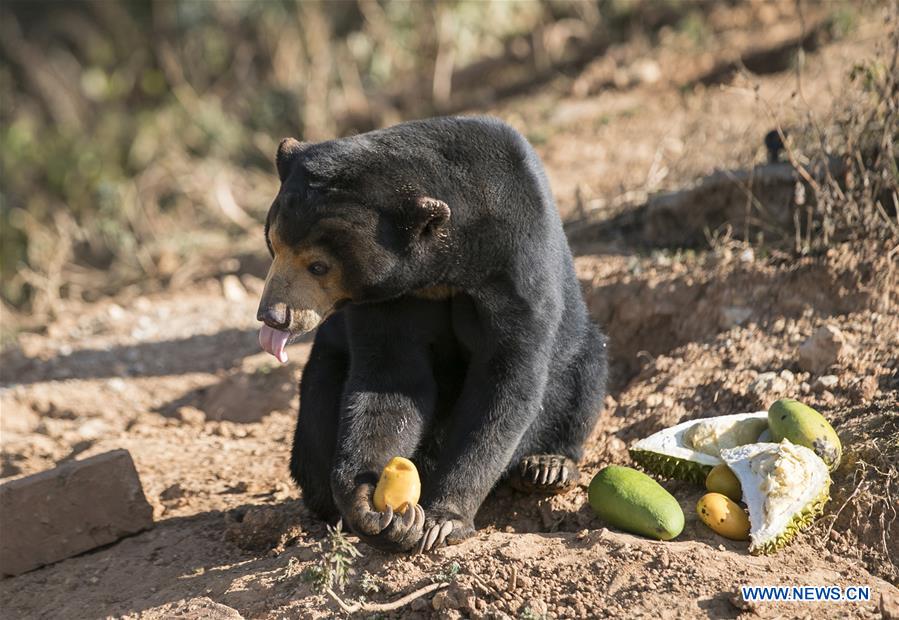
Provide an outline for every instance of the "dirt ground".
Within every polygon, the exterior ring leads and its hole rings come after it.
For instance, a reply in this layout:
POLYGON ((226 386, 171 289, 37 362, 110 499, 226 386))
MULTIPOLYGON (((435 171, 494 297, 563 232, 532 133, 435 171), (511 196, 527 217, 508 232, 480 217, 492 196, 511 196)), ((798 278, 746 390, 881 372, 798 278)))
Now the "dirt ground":
MULTIPOLYGON (((500 486, 478 514, 476 537, 431 555, 391 556, 363 547, 343 599, 387 602, 442 578, 452 585, 381 616, 427 618, 758 617, 877 618, 882 605, 899 604, 899 497, 899 325, 896 257, 871 244, 834 244, 827 252, 797 259, 767 247, 726 239, 687 249, 660 247, 651 234, 606 234, 610 222, 654 192, 683 188, 718 168, 735 169, 763 162, 762 138, 776 120, 789 126, 832 106, 853 63, 874 54, 888 26, 875 14, 843 38, 824 42, 804 59, 801 93, 792 67, 739 73, 717 84, 715 68, 749 45, 738 32, 717 50, 686 51, 676 38, 653 49, 634 43, 535 92, 476 111, 497 114, 525 131, 544 158, 576 251, 577 270, 592 314, 611 336, 614 369, 604 412, 587 448, 580 488, 564 496, 538 500, 500 486), (609 463, 629 464, 626 447, 633 441, 679 421, 700 416, 758 410, 787 395, 814 405, 832 421, 847 450, 824 517, 775 557, 750 557, 744 543, 719 538, 698 521, 693 507, 703 491, 682 483, 664 483, 683 506, 687 526, 675 542, 652 541, 607 528, 586 505, 586 486, 594 473, 609 463), (740 585, 870 585, 869 602, 830 604, 744 604, 738 595, 740 585), (816 375, 799 368, 797 348, 823 325, 838 327, 847 339, 840 362, 816 375), (682 65, 706 69, 686 75, 682 65), (691 53, 703 62, 682 62, 691 53)), ((344 612, 305 577, 320 558, 326 527, 307 512, 286 470, 298 399, 296 383, 309 350, 309 339, 289 347, 290 364, 280 368, 258 350, 254 313, 266 261, 260 234, 254 256, 222 261, 220 277, 147 296, 127 291, 93 304, 72 303, 44 333, 24 333, 2 353, 2 456, 0 476, 4 481, 119 447, 131 451, 156 520, 155 528, 107 547, 0 582, 0 605, 6 618, 328 618, 344 612)), ((794 20, 776 14, 750 47, 765 49, 800 34, 794 20)))

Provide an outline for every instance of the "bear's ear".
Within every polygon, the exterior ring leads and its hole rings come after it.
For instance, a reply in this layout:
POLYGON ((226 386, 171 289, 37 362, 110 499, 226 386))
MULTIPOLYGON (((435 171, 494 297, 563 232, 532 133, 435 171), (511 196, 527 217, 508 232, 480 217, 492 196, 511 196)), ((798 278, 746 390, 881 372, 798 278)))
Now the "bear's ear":
POLYGON ((305 144, 293 138, 289 137, 281 140, 279 144, 276 156, 276 165, 280 180, 283 182, 288 176, 290 169, 290 165, 294 159, 303 149, 305 144))
POLYGON ((419 196, 412 199, 413 205, 414 221, 413 228, 416 238, 429 235, 442 236, 445 232, 445 228, 451 217, 450 207, 444 202, 435 198, 424 196, 419 196))

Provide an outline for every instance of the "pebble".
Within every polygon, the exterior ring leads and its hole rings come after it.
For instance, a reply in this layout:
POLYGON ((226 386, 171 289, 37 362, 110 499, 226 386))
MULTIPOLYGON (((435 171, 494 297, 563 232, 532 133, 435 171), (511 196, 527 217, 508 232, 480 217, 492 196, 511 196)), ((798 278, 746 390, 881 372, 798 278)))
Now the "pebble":
POLYGON ((162 491, 159 496, 160 500, 167 501, 177 499, 182 497, 186 494, 184 490, 180 483, 175 483, 162 491))
POLYGON ((805 370, 817 374, 824 372, 827 368, 838 362, 845 352, 846 338, 840 329, 831 325, 823 325, 798 347, 797 353, 799 366, 805 370))
POLYGON ((749 385, 749 390, 758 395, 763 395, 769 393, 781 394, 788 388, 786 381, 774 372, 765 372, 759 374, 757 378, 749 385))
POLYGON ((878 390, 878 382, 877 377, 868 375, 854 384, 851 391, 853 400, 856 403, 861 403, 869 401, 875 396, 878 390))
POLYGON ((228 274, 222 280, 222 289, 223 295, 227 300, 236 302, 245 300, 247 296, 247 292, 239 277, 233 274, 228 274))
POLYGON ((667 552, 663 551, 660 555, 659 560, 659 564, 661 568, 665 569, 669 568, 670 564, 670 557, 667 552))
POLYGON ((831 390, 837 386, 839 382, 838 377, 834 375, 825 375, 818 378, 814 385, 814 390, 820 392, 826 390, 831 390))
POLYGON ((94 418, 88 420, 79 427, 78 433, 82 438, 90 440, 99 438, 108 431, 108 424, 101 419, 94 418))
POLYGON ((206 420, 206 414, 197 408, 192 406, 183 406, 178 408, 175 415, 181 421, 192 426, 202 426, 206 420))
POLYGON ((107 313, 110 318, 114 321, 120 320, 124 318, 126 314, 125 310, 120 306, 116 304, 111 304, 107 309, 107 313))

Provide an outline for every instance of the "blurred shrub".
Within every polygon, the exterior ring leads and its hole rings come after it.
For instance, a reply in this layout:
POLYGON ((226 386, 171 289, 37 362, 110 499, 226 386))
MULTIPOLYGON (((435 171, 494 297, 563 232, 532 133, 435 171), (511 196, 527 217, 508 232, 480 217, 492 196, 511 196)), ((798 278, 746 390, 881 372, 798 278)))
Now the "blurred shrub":
POLYGON ((410 117, 457 111, 532 81, 551 78, 554 68, 594 52, 613 37, 626 38, 630 30, 674 21, 678 2, 639 0, 488 2, 409 2, 405 0, 209 2, 191 0, 41 3, 19 0, 0 6, 0 265, 2 301, 43 318, 65 297, 92 296, 129 283, 167 282, 196 255, 244 236, 261 219, 272 195, 271 160, 278 139, 286 134, 316 140, 384 125, 410 117))

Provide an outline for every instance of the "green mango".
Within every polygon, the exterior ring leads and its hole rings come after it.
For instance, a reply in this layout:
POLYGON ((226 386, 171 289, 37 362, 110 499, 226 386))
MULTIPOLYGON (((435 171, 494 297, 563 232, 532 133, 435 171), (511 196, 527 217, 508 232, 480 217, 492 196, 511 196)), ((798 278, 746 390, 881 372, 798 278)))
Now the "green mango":
POLYGON ((613 465, 603 468, 591 481, 588 491, 589 503, 599 517, 616 528, 655 539, 670 540, 679 535, 684 528, 684 514, 676 499, 657 482, 647 475, 635 469, 613 465))
POLYGON ((780 399, 771 405, 768 412, 768 421, 773 441, 778 443, 784 439, 811 449, 826 463, 830 471, 834 471, 839 465, 842 454, 842 447, 839 438, 831 425, 819 412, 801 402, 791 399, 780 399))
POLYGON ((742 497, 742 489, 738 479, 726 464, 722 464, 714 467, 710 472, 705 482, 706 489, 712 492, 721 494, 738 503, 742 497))

